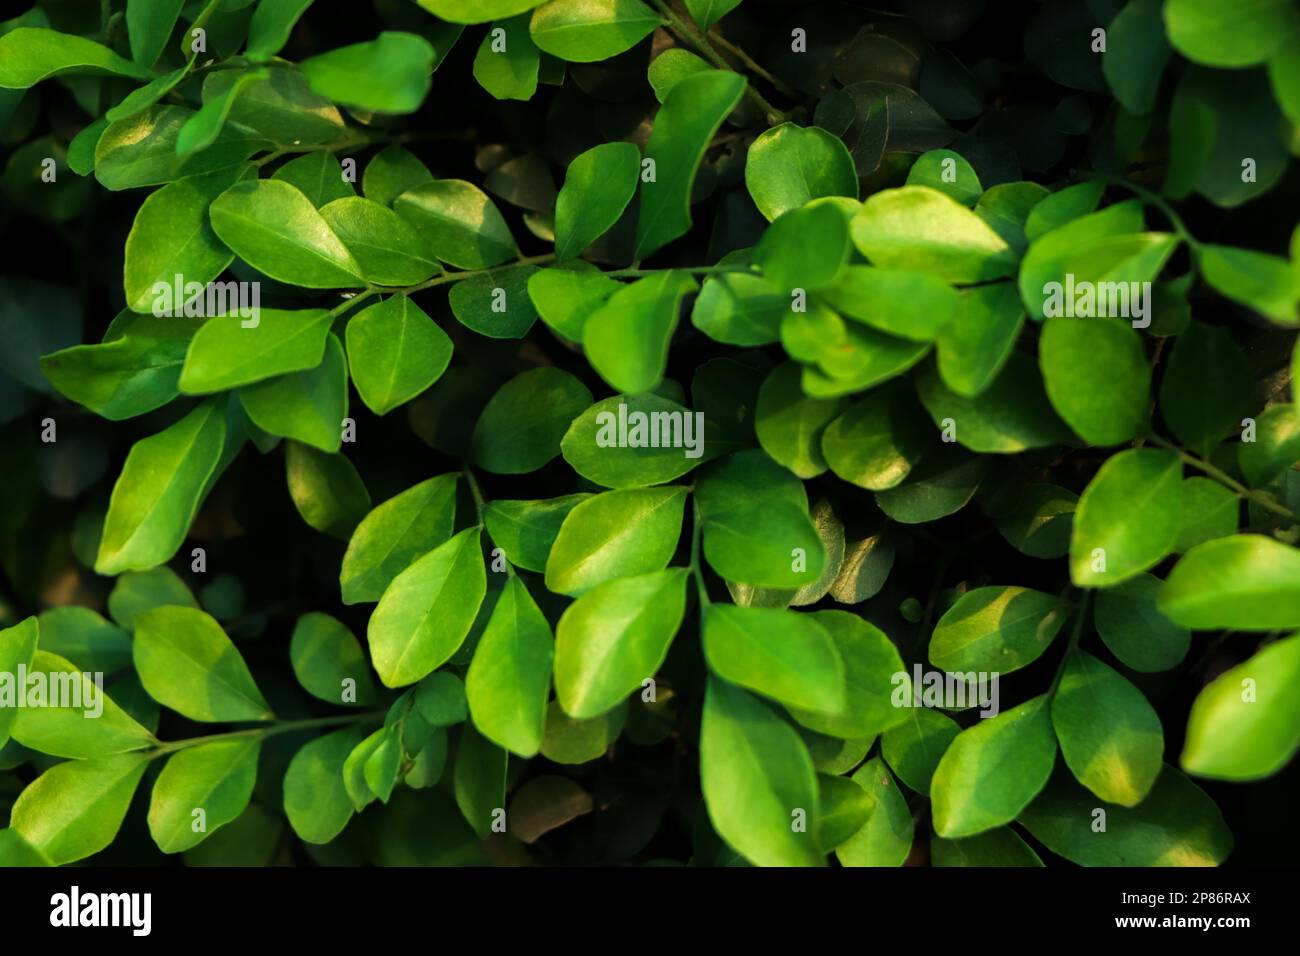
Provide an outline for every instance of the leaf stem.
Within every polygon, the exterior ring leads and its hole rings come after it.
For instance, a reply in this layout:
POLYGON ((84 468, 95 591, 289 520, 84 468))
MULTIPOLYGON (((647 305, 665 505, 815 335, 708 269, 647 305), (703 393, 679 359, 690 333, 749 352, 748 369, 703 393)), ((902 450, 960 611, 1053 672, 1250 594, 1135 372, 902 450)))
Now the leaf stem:
POLYGON ((1085 589, 1082 598, 1076 607, 1076 614, 1068 645, 1047 694, 1049 698, 1054 697, 1064 673, 1065 666, 1071 655, 1078 647, 1081 640, 1084 624, 1086 620, 1093 593, 1091 589, 1085 589))
POLYGON ((513 263, 483 269, 454 272, 445 272, 426 281, 415 285, 403 287, 377 287, 377 291, 409 294, 453 282, 457 282, 509 268, 527 265, 536 265, 552 261, 555 257, 554 252, 520 259, 513 263))
POLYGON ((716 44, 742 62, 748 70, 763 79, 784 95, 793 99, 799 99, 799 93, 793 88, 760 65, 741 48, 733 44, 720 34, 716 26, 704 37, 716 44))
POLYGON ((704 581, 701 562, 701 548, 702 526, 698 504, 692 495, 692 532, 690 556, 690 565, 693 577, 695 581, 701 610, 711 604, 704 581))
POLYGON ((475 474, 466 461, 462 472, 466 478, 467 484, 470 490, 475 503, 478 522, 479 525, 483 525, 483 516, 485 505, 485 500, 475 474))
POLYGON ((1294 523, 1300 524, 1300 517, 1266 493, 1248 488, 1212 464, 1190 453, 1155 434, 1147 436, 1151 443, 1174 453, 1185 463, 1203 472, 1208 476, 1233 491, 1240 497, 1253 501, 1261 507, 1294 523))
POLYGON ((1175 231, 1194 253, 1199 254, 1201 245, 1191 233, 1181 218, 1165 198, 1150 190, 1123 177, 1099 174, 1095 174, 1090 178, 1127 189, 1160 211, 1169 221, 1175 231))
MULTIPOLYGON (((707 60, 717 68, 733 72, 739 73, 714 50, 708 39, 674 12, 665 0, 651 0, 668 22, 669 28, 682 40, 694 48, 707 60)), ((762 113, 769 126, 775 126, 788 121, 787 115, 767 101, 746 78, 745 94, 762 113)))
POLYGON ((147 753, 151 760, 177 751, 214 742, 249 737, 268 737, 288 732, 359 722, 383 717, 385 711, 377 710, 361 713, 283 722, 274 725, 184 739, 170 742, 164 742, 147 753))

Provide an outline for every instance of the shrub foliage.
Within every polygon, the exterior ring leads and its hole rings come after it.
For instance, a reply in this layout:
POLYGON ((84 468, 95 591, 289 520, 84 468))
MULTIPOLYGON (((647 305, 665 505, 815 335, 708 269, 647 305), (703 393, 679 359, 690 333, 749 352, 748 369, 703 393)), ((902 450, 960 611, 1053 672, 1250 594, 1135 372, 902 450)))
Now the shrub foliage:
POLYGON ((1287 395, 1300 360, 1300 230, 1294 233, 1300 132, 1300 13, 1290 0, 1238 6, 1207 0, 896 1, 886 9, 757 0, 387 0, 348 5, 295 0, 45 2, 0 25, 0 108, 7 273, 0 281, 2 476, 0 624, 0 862, 270 863, 674 862, 775 865, 1218 865, 1234 850, 1221 804, 1283 771, 1300 743, 1300 413, 1287 395))

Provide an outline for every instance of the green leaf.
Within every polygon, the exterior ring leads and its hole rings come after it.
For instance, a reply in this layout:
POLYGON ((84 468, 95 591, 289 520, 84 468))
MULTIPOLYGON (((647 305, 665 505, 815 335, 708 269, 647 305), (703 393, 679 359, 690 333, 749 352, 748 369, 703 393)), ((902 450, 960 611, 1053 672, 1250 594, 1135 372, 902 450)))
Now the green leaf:
POLYGON ((1106 807, 1106 831, 1095 830, 1097 796, 1077 784, 1065 767, 1059 768, 1042 794, 1025 810, 1020 819, 1029 832, 1051 851, 1079 865, 1106 867, 1213 866, 1223 862, 1232 849, 1233 837, 1214 801, 1175 769, 1166 764, 1147 798, 1137 808, 1106 807))
POLYGON ((145 748, 156 742, 152 734, 114 702, 103 690, 103 675, 88 675, 62 657, 44 650, 37 650, 28 665, 28 684, 18 685, 12 671, 8 673, 9 697, 20 696, 23 702, 12 719, 11 733, 15 741, 42 753, 71 758, 102 757, 145 748))
POLYGON ((621 284, 607 277, 594 266, 582 260, 571 260, 562 267, 535 270, 528 276, 527 289, 533 305, 545 324, 565 339, 580 343, 587 318, 614 292, 621 288, 621 284))
POLYGON ((238 818, 247 807, 254 787, 261 744, 260 738, 238 738, 229 740, 217 740, 177 752, 167 761, 154 786, 148 814, 149 829, 157 846, 165 853, 178 853, 197 845, 222 826, 238 818), (193 826, 200 820, 204 826, 196 831, 193 826), (202 811, 203 817, 195 817, 195 811, 202 811))
POLYGON ((546 0, 416 0, 421 7, 443 20, 459 24, 471 24, 484 23, 525 12, 541 5, 546 0))
MULTIPOLYGON (((31 615, 16 625, 0 630, 0 674, 16 675, 20 668, 27 668, 31 666, 37 645, 40 628, 38 618, 31 615)), ((14 721, 18 715, 18 710, 7 705, 0 708, 0 749, 7 744, 14 721)), ((21 688, 12 688, 21 692, 21 688)))
POLYGON ((178 383, 182 365, 194 328, 187 323, 171 318, 156 318, 125 312, 119 315, 104 343, 74 346, 41 357, 39 367, 46 378, 61 394, 114 421, 138 416, 166 404, 179 394, 178 383))
POLYGON ((202 394, 228 390, 292 372, 315 368, 323 361, 333 315, 323 309, 293 310, 264 309, 255 317, 243 318, 235 314, 208 319, 195 333, 187 351, 179 382, 180 390, 187 394, 202 394))
POLYGON ((458 650, 468 634, 485 593, 486 581, 480 541, 481 529, 476 526, 463 531, 421 557, 390 581, 369 621, 367 634, 372 662, 385 686, 398 687, 413 683, 445 663, 458 650))
POLYGON ((963 291, 955 319, 940 329, 935 342, 939 363, 939 372, 948 388, 971 399, 989 387, 1009 358, 1024 323, 1024 309, 1019 296, 1010 282, 999 282, 995 285, 981 286, 963 291))
POLYGON ((1173 568, 1160 591, 1157 604, 1161 613, 1180 626, 1196 630, 1226 629, 1250 631, 1265 631, 1300 627, 1300 551, 1260 534, 1242 534, 1216 539, 1196 546, 1186 553, 1173 568))
POLYGON ((124 289, 128 308, 138 312, 151 312, 159 301, 160 286, 170 291, 178 275, 185 284, 196 283, 205 286, 220 275, 233 260, 233 254, 217 237, 208 223, 208 205, 246 171, 246 167, 232 169, 206 176, 188 177, 169 184, 151 194, 140 207, 125 244, 124 289))
POLYGON ((801 127, 791 123, 783 123, 764 132, 752 143, 746 156, 745 180, 748 191, 758 209, 771 222, 786 212, 803 206, 812 200, 826 196, 842 196, 856 200, 858 195, 858 176, 849 150, 838 137, 816 126, 801 127))
POLYGON ((820 817, 818 821, 820 846, 826 851, 831 851, 845 842, 862 828, 871 815, 872 801, 863 788, 844 778, 818 772, 818 778, 820 817))
POLYGON ((573 421, 591 404, 592 396, 589 389, 568 372, 552 367, 541 367, 519 374, 501 387, 483 409, 471 437, 471 453, 476 464, 488 471, 499 474, 522 474, 535 471, 559 455, 561 441, 573 421))
POLYGON ((936 368, 928 365, 916 379, 917 392, 935 424, 942 429, 950 428, 958 443, 976 452, 1006 454, 1069 442, 1069 432, 1052 411, 1045 393, 1041 375, 1032 360, 1020 353, 1011 356, 993 383, 976 398, 968 398, 952 392, 944 385, 936 368))
POLYGON ((358 394, 366 405, 378 415, 383 415, 414 398, 439 379, 449 364, 453 350, 451 341, 443 330, 406 295, 396 295, 366 308, 350 318, 346 332, 348 366, 358 394))
POLYGON ((1029 845, 1013 830, 1007 826, 986 831, 979 835, 959 840, 948 840, 935 836, 930 843, 932 867, 1044 867, 1043 862, 1029 845))
POLYGON ((655 678, 684 616, 687 570, 679 568, 670 569, 608 581, 587 592, 567 608, 557 624, 554 667, 557 698, 567 715, 581 720, 596 717, 618 705, 645 680, 655 678))
POLYGON ((577 256, 617 222, 636 191, 640 166, 640 154, 634 143, 614 142, 593 147, 574 158, 568 166, 564 183, 557 197, 555 213, 556 259, 562 261, 577 256))
POLYGON ((758 450, 733 453, 712 466, 697 482, 696 497, 703 528, 703 552, 710 566, 727 581, 773 588, 798 588, 818 580, 825 565, 825 551, 808 514, 807 496, 799 480, 758 450))
POLYGON ((458 282, 450 289, 449 300, 452 311, 461 324, 482 335, 492 338, 516 339, 525 337, 538 316, 527 290, 529 281, 538 270, 530 264, 486 272, 458 282))
POLYGON ((896 551, 891 539, 883 533, 846 543, 843 562, 829 592, 836 602, 843 604, 858 604, 876 595, 883 587, 893 566, 896 551))
POLYGON ((394 578, 417 558, 449 540, 453 530, 458 473, 450 473, 421 482, 378 505, 364 518, 353 533, 342 561, 340 580, 343 604, 378 601, 394 578))
POLYGON ((204 402, 167 429, 133 444, 114 486, 95 563, 95 572, 111 576, 126 570, 149 569, 169 559, 181 545, 222 458, 226 435, 226 418, 220 403, 204 402))
POLYGON ((647 71, 647 79, 654 90, 656 99, 662 104, 673 87, 687 77, 713 69, 709 62, 687 50, 673 47, 665 50, 652 60, 647 71))
POLYGON ((437 671, 422 680, 415 689, 414 702, 420 716, 429 724, 435 727, 448 727, 464 722, 468 716, 468 703, 465 685, 455 674, 445 671, 437 671))
POLYGON ((517 16, 498 21, 485 37, 474 60, 473 75, 482 87, 498 100, 530 100, 536 91, 538 81, 539 59, 538 50, 529 33, 529 17, 517 16))
POLYGON ((933 776, 931 791, 935 830, 941 837, 954 838, 973 835, 1014 820, 1047 783, 1055 760, 1056 747, 1046 695, 1041 695, 993 718, 983 720, 958 734, 943 756, 933 776))
POLYGON ((647 392, 658 386, 666 368, 669 342, 676 327, 682 298, 699 287, 694 279, 685 272, 666 270, 638 280, 618 290, 598 309, 589 316, 583 330, 583 344, 592 367, 616 390, 630 393, 647 392))
POLYGON ((365 198, 390 206, 399 195, 418 186, 434 181, 433 175, 417 157, 402 146, 394 144, 386 147, 372 158, 365 168, 362 181, 365 198))
POLYGON ((825 862, 817 840, 816 822, 819 818, 817 779, 808 750, 796 731, 764 704, 746 692, 713 677, 707 685, 700 739, 700 776, 706 807, 714 829, 729 845, 754 864, 762 866, 821 866, 825 862), (794 826, 801 812, 806 824, 802 830, 794 826))
POLYGON ((343 455, 326 453, 291 440, 285 447, 287 485, 296 508, 308 526, 347 541, 357 525, 371 509, 369 493, 352 463, 343 455))
POLYGON ((151 77, 146 64, 133 63, 119 56, 104 46, 88 39, 43 28, 20 26, 0 36, 0 88, 24 89, 51 77, 66 75, 113 75, 147 81, 151 77))
POLYGON ((298 67, 317 93, 339 104, 384 113, 412 113, 419 109, 428 93, 436 53, 428 41, 415 34, 399 32, 382 32, 375 40, 342 47, 303 60, 298 67))
POLYGON ((1250 412, 1253 375, 1243 353, 1233 340, 1227 328, 1194 322, 1175 341, 1167 361, 1159 396, 1161 416, 1174 434, 1190 449, 1204 457, 1229 432, 1239 427, 1241 418, 1250 412))
POLYGON ((867 793, 870 803, 869 815, 866 823, 856 834, 834 851, 842 866, 851 867, 880 866, 897 867, 905 862, 911 851, 914 825, 911 814, 897 784, 878 757, 864 763, 850 778, 867 793))
POLYGON ((888 516, 904 524, 918 524, 930 522, 957 512, 971 500, 983 480, 988 469, 987 461, 983 458, 946 451, 927 458, 909 476, 909 480, 897 486, 876 494, 876 502, 888 516))
POLYGON ((550 0, 531 14, 530 29, 533 40, 540 49, 565 61, 586 63, 608 59, 630 49, 655 29, 661 21, 657 13, 638 0, 550 0))
POLYGON ((1046 319, 1039 341, 1039 362, 1050 403, 1077 434, 1093 445, 1116 445, 1131 441, 1146 427, 1151 376, 1140 336, 1127 321, 1099 317, 1080 319, 1058 316, 1046 319))
POLYGON ((1076 649, 1067 655, 1051 705, 1051 717, 1064 759, 1077 779, 1105 802, 1134 807, 1147 796, 1161 771, 1164 742, 1160 719, 1141 691, 1113 669, 1091 655, 1076 649))
POLYGON ((825 719, 813 723, 824 724, 847 710, 846 669, 837 643, 826 628, 811 615, 783 609, 744 607, 713 603, 704 608, 702 629, 704 654, 712 672, 728 682, 762 694, 800 711, 811 711, 825 719))
POLYGON ((57 866, 86 858, 107 847, 117 835, 137 785, 149 764, 149 757, 136 754, 121 754, 104 758, 63 762, 51 767, 24 789, 15 802, 10 814, 10 826, 29 844, 57 866))
POLYGON ((155 78, 143 86, 131 91, 105 113, 104 119, 111 123, 132 117, 153 107, 174 90, 188 74, 188 66, 183 66, 155 78))
POLYGON ((1102 72, 1117 101, 1131 114, 1146 115, 1154 109, 1161 79, 1170 51, 1161 14, 1164 3, 1160 0, 1133 0, 1117 13, 1108 28, 1107 45, 1102 57, 1102 72))
POLYGON ((925 186, 946 194, 963 205, 974 206, 984 191, 976 171, 964 157, 950 149, 930 150, 918 157, 908 173, 906 184, 925 186))
POLYGON ((495 605, 466 674, 465 687, 469 708, 474 724, 485 737, 509 751, 526 758, 535 756, 541 749, 554 650, 554 642, 550 627, 520 578, 510 575, 495 605))
POLYGON ((1190 631, 1174 623, 1157 611, 1157 596, 1163 582, 1149 574, 1141 574, 1118 586, 1097 592, 1093 618, 1098 633, 1107 646, 1124 665, 1140 672, 1166 671, 1178 665, 1186 655, 1190 642, 1190 631))
POLYGON ((1175 91, 1169 117, 1170 143, 1170 162, 1162 192, 1172 198, 1181 199, 1192 189, 1220 207, 1233 208, 1264 194, 1282 179, 1290 160, 1286 139, 1279 133, 1285 122, 1269 84, 1269 79, 1264 69, 1223 71, 1192 66, 1184 71, 1175 91), (1249 176, 1245 175, 1244 157, 1253 160, 1249 176))
POLYGON ((356 288, 365 284, 361 266, 304 194, 295 187, 280 180, 270 179, 242 182, 229 188, 212 202, 209 213, 213 229, 224 243, 248 264, 276 280, 308 288, 356 288))
POLYGON ((418 284, 441 271, 438 262, 419 253, 420 239, 414 228, 389 208, 369 199, 353 196, 332 200, 320 210, 321 217, 352 254, 362 274, 369 282, 380 285, 405 286, 418 284))
POLYGON ((1293 689, 1300 678, 1300 634, 1268 644, 1244 662, 1220 675, 1201 690, 1192 706, 1180 763, 1185 770, 1198 776, 1246 782, 1271 776, 1287 764, 1300 746, 1300 709, 1293 689))
POLYGON ((740 4, 741 0, 684 0, 686 8, 690 13, 692 18, 702 31, 706 33, 715 23, 740 4))
MULTIPOLYGON (((1054 192, 1044 198, 1030 211, 1025 224, 1025 236, 1031 243, 1047 233, 1087 215, 1097 208, 1106 185, 1099 181, 1086 181, 1054 192)), ((1137 211, 1137 207, 1130 203, 1120 203, 1120 215, 1128 216, 1137 211)), ((1140 228, 1140 217, 1135 224, 1130 231, 1140 228)))
MULTIPOLYGON (((1033 240, 1020 266, 1017 284, 1026 308, 1034 319, 1043 319, 1048 305, 1063 315, 1074 316, 1076 301, 1083 292, 1093 291, 1093 298, 1083 300, 1089 312, 1097 312, 1096 290, 1104 288, 1101 284, 1149 281, 1154 278, 1177 244, 1176 237, 1161 233, 1143 233, 1143 208, 1139 200, 1129 200, 1057 225, 1033 240)), ((1035 209, 1035 213, 1053 201, 1064 205, 1063 197, 1073 200, 1066 214, 1072 214, 1088 200, 1096 201, 1090 194, 1065 197, 1064 191, 1044 200, 1035 209)), ((1117 295, 1128 289, 1128 285, 1118 285, 1117 295)), ((1035 222, 1032 214, 1029 223, 1035 222)))
POLYGON ((1228 246, 1202 246, 1201 251, 1201 271, 1207 283, 1223 295, 1250 308, 1281 325, 1300 326, 1300 274, 1286 259, 1243 248, 1228 246))
POLYGON ((730 345, 753 346, 768 344, 779 340, 781 320, 789 307, 789 299, 764 278, 744 273, 723 273, 706 279, 692 309, 691 319, 694 326, 714 340, 730 345))
POLYGON ((870 490, 882 490, 896 486, 905 479, 919 460, 929 444, 930 429, 909 391, 891 388, 852 405, 827 426, 822 435, 822 451, 831 470, 845 481, 870 490))
POLYGON ((1077 587, 1111 587, 1155 565, 1174 548, 1182 521, 1182 466, 1176 455, 1157 449, 1132 449, 1113 455, 1101 467, 1081 495, 1075 517, 1070 549, 1071 580, 1077 587))
POLYGON ((422 238, 425 248, 440 260, 462 269, 482 269, 497 265, 514 257, 517 251, 515 241, 495 204, 476 185, 460 180, 440 180, 415 186, 394 199, 394 209, 415 228, 422 238))
POLYGON ((760 267, 768 281, 781 290, 821 289, 835 282, 848 258, 850 250, 845 217, 834 207, 825 203, 790 209, 779 216, 763 234, 753 255, 753 263, 760 267))
POLYGON ((493 500, 484 510, 485 527, 495 546, 501 548, 510 563, 526 570, 541 572, 545 570, 549 554, 565 518, 578 504, 590 498, 589 494, 581 493, 547 500, 493 500))
POLYGON ((869 197, 851 223, 851 236, 857 249, 875 265, 883 268, 921 271, 951 283, 981 282, 1014 274, 1017 257, 1005 241, 974 213, 946 195, 924 186, 905 186, 879 192, 869 197))
POLYGON ((118 577, 108 599, 109 612, 114 621, 125 630, 134 630, 136 615, 166 604, 198 608, 197 602, 184 582, 169 568, 160 567, 140 572, 126 572, 118 577))
MULTIPOLYGON (((691 228, 690 200, 696 173, 710 142, 726 117, 737 106, 745 87, 744 77, 729 71, 711 70, 686 78, 673 88, 655 117, 653 131, 645 147, 639 209, 633 258, 639 260, 646 258, 666 244, 686 234, 691 228)), ((534 15, 534 38, 537 39, 537 21, 546 11, 559 6, 578 6, 634 5, 649 13, 637 0, 554 0, 534 15)), ((657 25, 658 15, 650 14, 653 18, 645 32, 657 25)))
POLYGON ((289 654, 294 673, 301 685, 314 696, 333 704, 368 706, 376 702, 376 688, 360 643, 350 630, 333 616, 319 612, 311 612, 298 618, 292 634, 289 654))
POLYGON ((881 738, 881 753, 891 768, 908 787, 924 796, 930 794, 932 779, 942 757, 961 729, 955 721, 942 712, 924 707, 913 706, 906 709, 906 716, 903 722, 887 730, 881 738))
POLYGON ((945 612, 936 625, 929 646, 929 659, 939 668, 952 673, 977 672, 1009 673, 1029 665, 1044 653, 1064 623, 1069 611, 1059 597, 1024 587, 978 587, 964 594, 945 612))
POLYGON ((291 826, 298 837, 308 843, 321 844, 329 843, 341 833, 353 815, 354 807, 345 787, 343 769, 346 759, 362 738, 362 731, 355 727, 348 727, 319 737, 300 748, 290 762, 285 774, 283 808, 291 826))
POLYGON ((1279 47, 1294 40, 1300 32, 1300 19, 1294 6, 1286 0, 1264 0, 1228 8, 1211 0, 1167 0, 1163 11, 1170 42, 1179 52, 1193 61, 1215 67, 1238 68, 1261 64, 1279 47))
POLYGON ((1059 558, 1068 554, 1074 515, 1077 509, 1078 496, 1069 490, 1050 484, 1031 484, 1021 488, 1008 509, 996 515, 998 530, 1007 541, 1021 553, 1038 558, 1059 558))
POLYGON ((184 0, 127 0, 125 18, 132 57, 135 62, 145 67, 153 66, 162 52, 178 20, 184 0))
MULTIPOLYGON (((223 98, 237 82, 242 86, 238 96, 230 102, 230 122, 258 134, 269 142, 282 145, 317 145, 336 144, 347 138, 348 133, 341 113, 330 101, 313 92, 305 77, 294 69, 268 69, 257 70, 256 78, 244 84, 244 73, 232 70, 213 71, 204 80, 202 94, 205 104, 223 98)), ((297 180, 313 169, 317 183, 326 170, 333 176, 333 182, 322 183, 334 196, 353 194, 353 187, 344 181, 339 163, 333 154, 321 150, 315 155, 308 154, 289 161, 276 170, 275 178, 289 181, 313 199, 318 194, 315 190, 302 187, 297 180)))
POLYGON ((134 661, 141 680, 150 696, 162 704, 193 720, 204 722, 256 721, 273 719, 273 714, 254 681, 242 656, 216 621, 203 611, 187 607, 164 606, 137 615, 135 622, 134 661))
POLYGON ((156 105, 139 113, 111 122, 96 143, 94 167, 96 180, 107 189, 114 191, 166 183, 190 176, 243 168, 248 157, 266 144, 244 128, 225 127, 214 144, 205 150, 182 157, 175 152, 179 132, 195 111, 176 106, 156 105))
POLYGON ((245 55, 255 60, 273 57, 286 45, 296 23, 313 0, 259 0, 248 26, 248 41, 245 55))
POLYGON ((177 156, 183 156, 206 149, 217 140, 244 90, 265 78, 263 71, 240 73, 235 81, 214 97, 206 100, 197 113, 190 117, 178 132, 176 146, 177 156))
POLYGON ((693 413, 674 402, 652 393, 637 395, 617 395, 596 403, 574 419, 561 442, 562 455, 580 476, 603 486, 617 488, 640 487, 664 483, 687 473, 701 463, 705 449, 709 447, 707 426, 701 427, 699 413, 693 413), (672 419, 656 419, 654 415, 681 415, 682 447, 674 447, 662 441, 652 445, 649 425, 666 420, 670 429, 675 427, 672 419))
POLYGON ((108 124, 107 117, 102 117, 81 129, 67 146, 67 166, 79 176, 86 176, 93 172, 95 147, 108 124))
POLYGON ((796 707, 789 708, 793 716, 803 725, 822 734, 847 739, 874 737, 905 719, 905 714, 891 702, 896 675, 903 672, 903 665, 896 647, 882 631, 855 615, 844 611, 830 610, 814 612, 811 616, 830 636, 843 663, 844 681, 844 705, 834 709, 829 705, 835 694, 831 693, 819 701, 813 710, 796 707))
POLYGON ((678 486, 603 492, 580 502, 564 518, 545 565, 546 588, 555 593, 577 596, 613 579, 660 571, 669 564, 680 538, 686 489, 678 486))
POLYGON ((814 397, 827 398, 858 392, 900 375, 919 362, 929 350, 929 344, 913 342, 882 334, 853 322, 846 327, 837 314, 822 308, 806 314, 810 316, 819 311, 827 313, 844 334, 844 341, 826 341, 827 328, 805 328, 800 337, 822 338, 818 353, 805 357, 797 355, 791 331, 803 314, 787 312, 782 325, 782 341, 791 355, 804 361, 816 361, 819 367, 806 366, 803 375, 803 386, 806 393, 814 397))
POLYGON ((1036 183, 1026 182, 1013 182, 991 186, 979 199, 975 206, 975 212, 1018 254, 1023 255, 1029 242, 1026 233, 1028 218, 1042 201, 1051 195, 1049 191, 1036 183))
POLYGON ((331 153, 323 151, 314 151, 289 161, 277 169, 271 179, 285 182, 295 187, 309 199, 314 207, 320 209, 333 201, 356 196, 354 188, 345 178, 341 166, 331 153))
POLYGON ((1183 480, 1183 517, 1175 552, 1186 552, 1198 544, 1235 533, 1239 522, 1240 501, 1235 492, 1211 479, 1196 476, 1183 480))
POLYGON ((755 428, 761 446, 775 460, 784 465, 801 478, 812 478, 828 469, 828 463, 822 452, 823 437, 828 425, 839 417, 845 406, 844 399, 826 400, 806 397, 802 392, 800 366, 793 362, 787 362, 772 371, 764 382, 759 394, 755 417, 755 428))
POLYGON ((52 861, 42 852, 34 847, 12 827, 0 829, 0 867, 48 867, 53 865, 52 861))
POLYGON ((241 388, 237 395, 250 420, 267 433, 296 440, 328 453, 337 453, 341 445, 343 422, 347 415, 347 368, 343 348, 336 335, 328 334, 323 360, 316 368, 290 374, 241 388))
POLYGON ((1257 486, 1267 484, 1293 467, 1300 458, 1300 412, 1295 404, 1276 404, 1266 409, 1257 417, 1255 441, 1238 444, 1238 459, 1242 472, 1250 484, 1257 486))
POLYGON ((504 813, 508 754, 477 733, 472 726, 466 725, 461 732, 454 768, 454 789, 456 800, 462 814, 480 838, 485 838, 491 833, 499 813, 504 813))
POLYGON ((824 292, 824 298, 840 314, 864 323, 880 331, 914 341, 934 341, 959 314, 963 298, 947 284, 925 273, 875 268, 866 266, 850 266, 834 286, 824 292))
POLYGON ((569 765, 583 764, 601 757, 621 733, 627 714, 626 702, 591 720, 576 720, 565 713, 558 700, 552 700, 547 706, 544 737, 542 743, 542 755, 553 762, 569 765))

